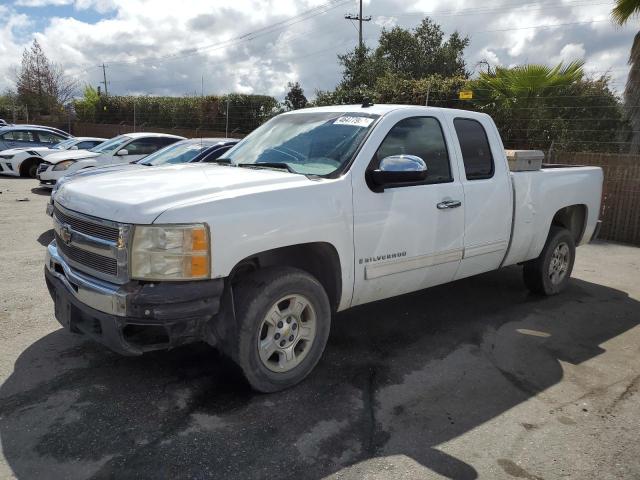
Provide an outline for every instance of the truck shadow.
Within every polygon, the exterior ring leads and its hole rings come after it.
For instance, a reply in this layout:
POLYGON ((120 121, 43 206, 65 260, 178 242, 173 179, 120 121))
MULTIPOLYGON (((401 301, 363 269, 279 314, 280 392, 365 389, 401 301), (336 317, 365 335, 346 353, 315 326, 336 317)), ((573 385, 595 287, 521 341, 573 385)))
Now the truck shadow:
MULTIPOLYGON (((564 295, 545 299, 529 296, 521 284, 519 268, 511 268, 358 308, 336 316, 324 358, 310 378, 297 387, 278 394, 258 395, 249 390, 234 365, 203 344, 137 358, 122 358, 59 329, 27 348, 15 363, 13 373, 0 388, 0 442, 6 460, 17 478, 210 478, 320 478, 350 467, 356 473, 365 460, 403 456, 448 478, 469 479, 478 477, 474 467, 435 448, 469 431, 560 382, 564 375, 559 361, 580 364, 605 352, 600 345, 638 325, 639 304, 621 291, 575 279, 564 295)), ((510 467, 502 459, 496 465, 510 467)))

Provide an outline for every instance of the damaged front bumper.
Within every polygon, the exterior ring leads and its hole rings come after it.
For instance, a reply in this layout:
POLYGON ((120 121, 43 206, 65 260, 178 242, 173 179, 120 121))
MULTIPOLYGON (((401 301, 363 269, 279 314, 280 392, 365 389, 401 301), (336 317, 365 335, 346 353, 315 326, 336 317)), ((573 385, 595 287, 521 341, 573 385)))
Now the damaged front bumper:
POLYGON ((103 344, 118 353, 125 355, 140 355, 146 351, 171 348, 184 344, 207 339, 207 325, 219 311, 224 287, 224 279, 183 282, 142 283, 135 281, 122 285, 108 283, 73 270, 59 254, 54 240, 48 247, 45 271, 46 283, 55 305, 55 316, 64 328, 76 333, 81 333, 103 344))

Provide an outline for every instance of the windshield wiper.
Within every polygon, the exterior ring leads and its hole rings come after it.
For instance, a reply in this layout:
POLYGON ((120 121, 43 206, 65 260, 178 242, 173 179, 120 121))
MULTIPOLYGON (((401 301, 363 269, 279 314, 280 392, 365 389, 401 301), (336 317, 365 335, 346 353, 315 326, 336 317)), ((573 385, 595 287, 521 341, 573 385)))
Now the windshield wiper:
POLYGON ((231 164, 231 160, 227 158, 219 158, 215 159, 206 159, 201 162, 204 163, 215 163, 225 165, 229 165, 231 164))
POLYGON ((261 162, 257 163, 241 163, 237 165, 238 167, 257 168, 271 168, 282 169, 286 170, 290 173, 298 174, 300 173, 293 169, 287 164, 282 162, 261 162))

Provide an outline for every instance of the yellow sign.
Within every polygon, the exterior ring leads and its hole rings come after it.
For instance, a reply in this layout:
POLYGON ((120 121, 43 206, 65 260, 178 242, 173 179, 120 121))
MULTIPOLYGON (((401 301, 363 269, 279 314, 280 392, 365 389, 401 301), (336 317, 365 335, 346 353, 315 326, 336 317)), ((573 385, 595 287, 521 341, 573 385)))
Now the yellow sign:
POLYGON ((462 100, 469 100, 473 98, 473 92, 471 91, 460 91, 459 94, 459 99, 462 100))

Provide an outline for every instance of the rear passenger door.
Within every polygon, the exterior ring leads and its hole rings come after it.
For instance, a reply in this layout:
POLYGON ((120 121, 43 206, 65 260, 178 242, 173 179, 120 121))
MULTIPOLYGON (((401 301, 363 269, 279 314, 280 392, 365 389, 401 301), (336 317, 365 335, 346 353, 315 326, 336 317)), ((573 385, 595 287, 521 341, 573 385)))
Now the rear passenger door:
POLYGON ((464 255, 455 279, 461 278, 496 269, 500 266, 508 247, 512 220, 512 191, 509 173, 506 168, 502 143, 492 122, 488 117, 470 118, 458 117, 453 119, 453 126, 457 139, 456 151, 459 157, 465 204, 465 218, 464 255))

